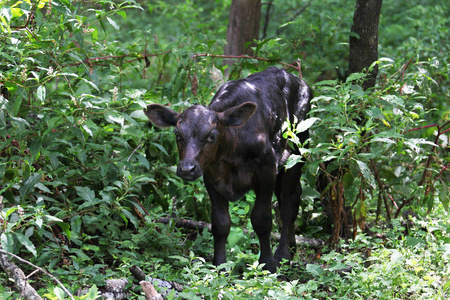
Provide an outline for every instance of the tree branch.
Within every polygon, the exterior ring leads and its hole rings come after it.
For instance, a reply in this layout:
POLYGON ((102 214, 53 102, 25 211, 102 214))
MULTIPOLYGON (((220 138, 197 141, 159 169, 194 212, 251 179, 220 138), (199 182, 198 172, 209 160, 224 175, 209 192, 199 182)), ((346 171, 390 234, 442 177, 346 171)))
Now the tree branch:
POLYGON ((28 27, 28 26, 34 18, 37 7, 39 3, 37 1, 32 7, 30 12, 28 16, 25 24, 24 25, 16 26, 11 26, 11 28, 16 29, 27 29, 28 27))
MULTIPOLYGON (((298 11, 294 14, 294 16, 289 19, 286 23, 289 23, 293 21, 294 20, 306 10, 306 8, 310 6, 311 5, 311 1, 310 1, 298 11)), ((278 29, 276 33, 276 36, 278 36, 285 30, 286 26, 282 26, 284 27, 278 29)))
POLYGON ((204 54, 196 54, 193 56, 193 60, 194 59, 198 57, 207 57, 226 58, 245 59, 252 59, 270 62, 277 62, 282 65, 289 69, 290 68, 300 71, 298 66, 295 66, 295 65, 282 62, 265 58, 253 56, 245 55, 215 55, 206 53, 204 54))
MULTIPOLYGON (((76 66, 93 61, 109 60, 114 59, 129 57, 136 57, 136 58, 123 62, 124 64, 129 63, 140 60, 144 60, 150 57, 158 56, 170 53, 173 50, 171 49, 163 52, 151 54, 128 54, 113 56, 96 57, 92 58, 87 58, 81 62, 71 63, 72 64, 61 65, 60 67, 76 66)), ((265 58, 246 55, 217 55, 206 53, 200 54, 193 54, 192 59, 199 57, 207 57, 224 58, 247 59, 252 59, 270 62, 276 62, 284 66, 289 69, 295 69, 296 71, 300 71, 300 67, 295 65, 282 62, 265 58)), ((184 45, 179 48, 186 46, 184 45)))
POLYGON ((267 5, 266 11, 264 24, 263 28, 263 32, 262 39, 265 39, 267 32, 268 25, 270 20, 270 11, 272 7, 273 1, 274 0, 270 0, 270 2, 266 3, 262 3, 267 5))

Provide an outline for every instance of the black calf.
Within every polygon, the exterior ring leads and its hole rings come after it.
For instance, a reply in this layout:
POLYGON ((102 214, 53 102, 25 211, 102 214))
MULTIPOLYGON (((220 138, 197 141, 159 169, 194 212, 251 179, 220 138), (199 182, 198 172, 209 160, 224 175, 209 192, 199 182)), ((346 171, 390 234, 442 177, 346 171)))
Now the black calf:
MULTIPOLYGON (((251 216, 252 225, 259 238, 261 250, 259 261, 266 264, 266 268, 273 272, 282 259, 290 260, 295 249, 294 224, 298 211, 302 190, 300 182, 302 163, 286 170, 282 167, 291 153, 299 154, 297 150, 290 148, 282 136, 282 125, 288 118, 292 124, 295 117, 300 121, 305 119, 310 109, 311 89, 303 80, 280 69, 272 67, 264 71, 236 81, 227 82, 218 91, 208 107, 197 105, 191 106, 182 113, 178 113, 164 106, 153 104, 148 106, 145 113, 154 124, 161 127, 174 126, 180 158, 176 174, 185 180, 192 181, 203 175, 205 185, 212 203, 212 225, 214 240, 214 264, 218 265, 226 261, 225 245, 230 229, 229 201, 234 201, 240 198, 250 189, 254 190, 256 197, 255 203, 251 216), (274 192, 279 202, 282 224, 280 243, 273 257, 270 243, 270 235, 272 227, 272 196, 274 192)), ((303 132, 298 137, 303 143, 308 137, 308 132, 303 132)))

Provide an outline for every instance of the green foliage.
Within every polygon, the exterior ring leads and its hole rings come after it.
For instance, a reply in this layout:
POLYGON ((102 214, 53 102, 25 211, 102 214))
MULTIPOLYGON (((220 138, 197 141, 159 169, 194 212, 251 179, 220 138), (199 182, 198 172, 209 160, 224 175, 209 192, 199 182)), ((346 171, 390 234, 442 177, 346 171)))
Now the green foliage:
MULTIPOLYGON (((358 84, 365 74, 353 74, 345 78, 347 43, 355 2, 314 1, 310 3, 288 0, 273 1, 266 36, 255 44, 255 52, 260 59, 239 59, 230 74, 232 79, 245 76, 279 62, 291 63, 301 59, 303 76, 315 89, 314 107, 309 121, 286 125, 286 137, 292 138, 292 145, 300 147, 307 163, 305 170, 302 215, 298 223, 304 234, 324 236, 323 209, 317 205, 316 176, 320 168, 336 180, 322 191, 336 197, 341 191, 361 230, 370 222, 371 229, 357 235, 354 241, 340 242, 338 250, 323 250, 322 256, 303 246, 291 266, 285 266, 276 274, 268 274, 257 264, 258 248, 249 220, 254 194, 230 206, 233 227, 228 240, 229 263, 219 268, 211 266, 212 236, 206 229, 201 233, 177 229, 174 221, 166 225, 157 222, 159 217, 170 216, 209 221, 209 201, 201 181, 186 184, 174 175, 178 155, 172 132, 149 127, 142 109, 152 102, 168 104, 178 111, 194 103, 207 104, 224 75, 222 56, 230 1, 86 1, 54 0, 28 1, 0 0, 0 187, 0 241, 3 249, 16 254, 44 268, 60 279, 72 293, 88 287, 89 293, 79 299, 95 299, 106 278, 131 277, 128 268, 135 263, 153 277, 181 282, 185 288, 181 296, 186 298, 235 299, 260 298, 277 299, 444 298, 448 296, 450 272, 445 262, 450 252, 450 225, 442 217, 448 213, 448 128, 449 114, 448 5, 434 1, 411 3, 384 2, 380 30, 380 75, 379 88, 371 92, 363 92, 358 84), (298 145, 294 132, 311 129, 310 146, 298 145), (407 209, 418 214, 412 225, 394 217, 407 209)), ((51 279, 44 276, 32 276, 30 280, 47 299, 60 299, 67 297, 51 279)), ((0 273, 0 296, 7 299, 21 297, 12 292, 12 283, 0 273)), ((19 265, 28 274, 33 270, 25 265, 19 265)))
MULTIPOLYGON (((404 65, 388 59, 382 59, 378 62, 383 71, 389 68, 396 68, 404 73, 385 80, 381 89, 364 92, 357 83, 364 78, 365 74, 351 74, 344 83, 329 80, 315 83, 317 95, 313 100, 312 118, 297 124, 286 124, 287 130, 284 136, 301 148, 303 157, 291 157, 288 167, 305 158, 307 162, 307 178, 316 178, 320 167, 332 180, 324 190, 330 190, 332 199, 339 197, 335 193, 340 181, 343 185, 343 191, 340 195, 353 210, 354 215, 364 231, 364 220, 368 217, 367 206, 374 208, 388 197, 393 200, 386 204, 386 214, 389 219, 392 209, 397 210, 397 216, 403 206, 413 204, 417 209, 426 208, 428 212, 439 203, 448 209, 448 186, 446 178, 442 173, 447 169, 448 159, 445 149, 439 142, 445 136, 449 123, 446 116, 442 116, 443 124, 423 126, 433 111, 427 102, 430 92, 430 86, 434 81, 429 75, 429 69, 435 69, 434 63, 418 61, 404 65), (312 137, 307 148, 300 144, 294 133, 303 132, 306 128, 310 128, 312 137), (429 135, 419 135, 418 131, 433 128, 429 135), (407 67, 420 70, 420 74, 405 71, 407 67), (403 82, 398 83, 401 75, 403 82)), ((375 218, 379 219, 379 209, 375 218)), ((314 179, 310 184, 315 185, 314 179)))

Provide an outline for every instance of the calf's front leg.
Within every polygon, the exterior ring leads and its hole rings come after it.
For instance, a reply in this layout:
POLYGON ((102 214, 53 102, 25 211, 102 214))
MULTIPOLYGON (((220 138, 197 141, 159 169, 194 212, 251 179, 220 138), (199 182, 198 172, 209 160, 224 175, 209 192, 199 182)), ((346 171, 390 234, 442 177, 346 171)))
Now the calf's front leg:
POLYGON ((259 262, 265 264, 264 268, 273 273, 276 269, 277 265, 273 255, 270 243, 270 239, 272 227, 272 195, 274 187, 275 170, 273 176, 270 176, 272 170, 261 170, 261 176, 256 180, 254 189, 256 198, 253 210, 251 216, 252 226, 258 237, 260 242, 260 255, 259 262))
POLYGON ((208 179, 204 178, 206 187, 210 198, 211 206, 211 216, 212 230, 214 241, 214 252, 213 265, 219 265, 226 262, 226 243, 230 230, 231 223, 231 219, 229 213, 229 202, 218 194, 210 183, 208 179))
POLYGON ((230 231, 231 221, 228 209, 228 202, 218 201, 211 200, 212 206, 212 230, 214 241, 214 254, 213 265, 219 265, 226 262, 226 242, 230 231))

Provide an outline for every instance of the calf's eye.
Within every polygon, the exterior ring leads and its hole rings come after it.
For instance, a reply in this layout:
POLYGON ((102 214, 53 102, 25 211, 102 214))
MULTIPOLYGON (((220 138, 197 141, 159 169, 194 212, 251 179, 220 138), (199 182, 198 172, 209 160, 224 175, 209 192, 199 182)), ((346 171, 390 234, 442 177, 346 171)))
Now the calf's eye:
POLYGON ((177 141, 181 141, 182 139, 182 138, 179 133, 178 130, 174 130, 174 133, 177 141))
POLYGON ((215 142, 216 142, 217 138, 217 133, 211 133, 206 140, 206 143, 211 144, 215 142))

